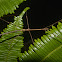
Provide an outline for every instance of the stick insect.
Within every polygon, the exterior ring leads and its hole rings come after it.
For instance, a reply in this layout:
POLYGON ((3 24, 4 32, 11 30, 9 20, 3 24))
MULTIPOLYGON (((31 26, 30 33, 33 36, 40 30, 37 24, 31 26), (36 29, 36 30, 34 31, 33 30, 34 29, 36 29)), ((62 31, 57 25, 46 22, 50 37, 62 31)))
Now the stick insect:
MULTIPOLYGON (((50 26, 54 25, 59 22, 59 21, 56 22, 46 27, 41 29, 30 29, 30 27, 29 27, 29 23, 28 23, 28 16, 27 16, 27 12, 26 12, 26 21, 27 21, 27 26, 28 26, 28 28, 27 29, 22 29, 22 30, 15 30, 15 31, 7 32, 7 33, 0 34, 1 37, 2 35, 9 34, 9 33, 17 32, 17 31, 23 31, 23 32, 28 31, 30 35, 31 38, 32 44, 34 41, 33 41, 33 38, 32 35, 30 31, 44 30, 45 31, 45 30, 48 30, 50 26)), ((9 24, 11 23, 1 18, 0 19, 9 24)), ((60 20, 61 21, 61 20, 60 20)))
MULTIPOLYGON (((27 11, 26 13, 26 17, 27 25, 28 28, 27 29, 17 30, 5 33, 1 34, 0 35, 0 36, 11 33, 19 31, 24 31, 22 32, 28 31, 30 35, 32 42, 33 43, 34 42, 33 39, 32 35, 30 31, 42 30, 48 30, 48 28, 36 29, 30 29, 28 21, 27 11)), ((7 21, 2 18, 0 18, 0 19, 9 24, 11 23, 7 21)))

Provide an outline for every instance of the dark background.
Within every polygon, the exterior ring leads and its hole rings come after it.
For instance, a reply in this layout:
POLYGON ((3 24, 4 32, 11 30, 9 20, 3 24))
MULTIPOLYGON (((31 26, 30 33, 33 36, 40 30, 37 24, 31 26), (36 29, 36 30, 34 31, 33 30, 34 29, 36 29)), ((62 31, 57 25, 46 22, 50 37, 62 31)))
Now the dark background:
MULTIPOLYGON (((9 14, 9 15, 3 17, 3 19, 7 20, 7 21, 9 21, 9 22, 13 22, 13 15, 16 15, 16 16, 19 15, 24 8, 27 7, 27 6, 30 7, 30 10, 29 9, 27 13, 28 13, 29 25, 30 25, 30 28, 43 28, 50 25, 50 24, 53 24, 55 22, 59 20, 62 19, 62 3, 61 0, 58 1, 58 0, 27 0, 26 2, 24 2, 21 4, 19 5, 19 8, 15 11, 15 14, 13 14, 11 15, 9 14), (10 16, 9 15, 10 15, 10 16)), ((45 31, 33 31, 33 32, 31 32, 34 40, 35 38, 40 38, 44 34, 45 31)), ((32 43, 30 39, 30 36, 28 32, 24 32, 24 35, 23 36, 24 36, 24 40, 26 44, 28 40, 30 42, 32 43)), ((4 27, 5 29, 6 25, 8 24, 5 22, 1 20, 0 20, 0 31, 2 31, 4 27)), ((23 19, 24 19, 23 22, 24 22, 24 28, 27 28, 26 18, 25 17, 26 15, 24 15, 23 19)))
MULTIPOLYGON (((56 0, 39 0, 39 1, 38 0, 27 0, 27 2, 24 2, 23 4, 20 5, 20 7, 22 7, 23 10, 26 6, 29 6, 30 7, 30 10, 28 10, 29 25, 30 25, 30 28, 43 28, 50 25, 50 24, 53 24, 55 22, 62 19, 62 3, 61 3, 61 0, 57 1, 56 0), (21 6, 21 5, 23 5, 21 6), (25 5, 26 4, 26 5, 25 5), (23 7, 22 6, 23 6, 23 7)), ((44 34, 44 31, 33 31, 33 32, 31 32, 32 33, 33 38, 35 39, 35 38, 40 38, 44 34)), ((24 23, 25 25, 24 25, 24 28, 27 28, 27 26, 26 26, 26 19, 24 18, 24 23)), ((25 32, 25 39, 28 38, 26 32, 25 32)), ((29 33, 28 33, 29 34, 29 33)), ((29 37, 30 37, 30 36, 29 37)))

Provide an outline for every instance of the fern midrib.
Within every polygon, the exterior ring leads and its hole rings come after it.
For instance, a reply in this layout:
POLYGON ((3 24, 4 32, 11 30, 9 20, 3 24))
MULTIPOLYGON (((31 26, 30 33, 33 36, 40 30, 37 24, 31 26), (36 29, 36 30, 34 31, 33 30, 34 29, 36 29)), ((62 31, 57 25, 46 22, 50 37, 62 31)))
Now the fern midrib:
MULTIPOLYGON (((14 47, 15 43, 13 46, 9 48, 8 53, 6 57, 6 62, 7 62, 9 54, 10 54, 12 47, 14 47)), ((13 41, 14 39, 10 40, 13 41)), ((15 39, 16 37, 17 37, 16 35, 15 39)), ((10 45, 11 45, 11 44, 10 43, 10 45)))
POLYGON ((55 49, 48 54, 45 58, 40 61, 41 62, 45 61, 45 59, 46 59, 57 50, 59 50, 62 46, 61 44, 60 46, 55 49))

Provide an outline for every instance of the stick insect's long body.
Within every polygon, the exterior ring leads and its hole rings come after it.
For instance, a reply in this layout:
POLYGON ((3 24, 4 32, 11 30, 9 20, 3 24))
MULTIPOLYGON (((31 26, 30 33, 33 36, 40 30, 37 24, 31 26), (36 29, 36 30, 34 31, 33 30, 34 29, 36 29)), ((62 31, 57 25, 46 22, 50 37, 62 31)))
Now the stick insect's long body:
POLYGON ((22 32, 27 31, 31 31, 42 30, 48 30, 48 28, 45 28, 41 29, 27 29, 17 30, 5 33, 1 34, 0 35, 0 36, 11 33, 19 31, 24 31, 22 32))

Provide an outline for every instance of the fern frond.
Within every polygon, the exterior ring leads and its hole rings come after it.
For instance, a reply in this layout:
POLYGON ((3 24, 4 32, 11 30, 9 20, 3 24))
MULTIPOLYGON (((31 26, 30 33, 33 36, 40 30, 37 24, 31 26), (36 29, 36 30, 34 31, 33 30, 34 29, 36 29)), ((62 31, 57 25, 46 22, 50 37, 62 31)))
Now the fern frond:
POLYGON ((20 62, 62 62, 62 23, 59 22, 57 26, 57 28, 54 26, 51 27, 53 28, 45 32, 48 34, 41 36, 41 39, 38 38, 37 40, 35 39, 34 45, 31 44, 27 53, 26 50, 23 54, 22 52, 20 58, 19 57, 20 62))
POLYGON ((18 5, 22 3, 23 1, 27 1, 25 0, 0 0, 0 17, 4 15, 7 15, 9 12, 11 14, 15 12, 13 11, 17 9, 16 8, 20 7, 18 5))
MULTIPOLYGON (((0 41, 0 62, 17 62, 17 59, 16 58, 20 55, 21 49, 23 46, 23 35, 22 37, 23 32, 21 31, 17 31, 19 32, 15 32, 7 34, 1 36, 0 41)), ((2 33, 1 31, 1 34, 9 32, 16 30, 20 30, 23 29, 23 25, 22 18, 25 13, 29 8, 30 7, 26 7, 19 16, 16 17, 16 15, 14 19, 15 21, 14 22, 6 26, 8 27, 4 29, 2 33)))

